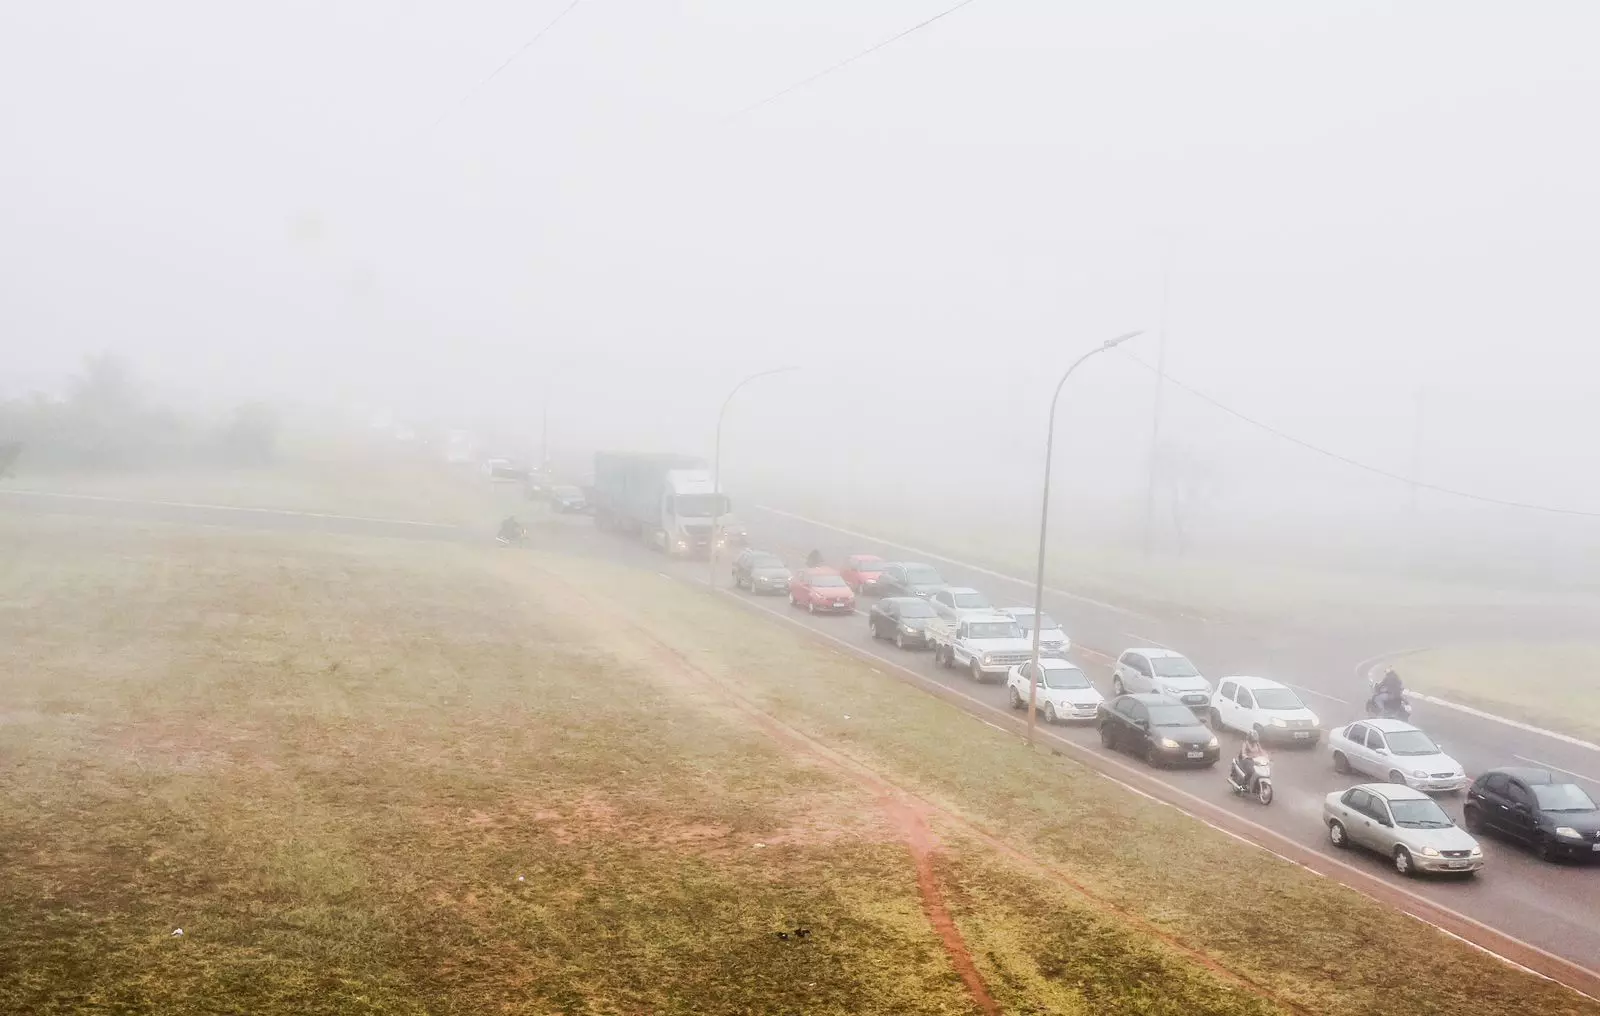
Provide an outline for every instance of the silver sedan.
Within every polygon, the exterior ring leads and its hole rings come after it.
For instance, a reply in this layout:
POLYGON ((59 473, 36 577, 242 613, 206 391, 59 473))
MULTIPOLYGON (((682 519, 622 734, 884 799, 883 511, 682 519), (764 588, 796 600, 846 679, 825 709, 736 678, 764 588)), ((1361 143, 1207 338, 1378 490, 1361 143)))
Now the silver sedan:
POLYGON ((1456 825, 1447 813, 1424 792, 1401 784, 1364 784, 1327 795, 1322 809, 1331 842, 1337 847, 1361 846, 1389 857, 1398 873, 1409 876, 1422 872, 1473 874, 1483 866, 1483 852, 1475 839, 1456 825))

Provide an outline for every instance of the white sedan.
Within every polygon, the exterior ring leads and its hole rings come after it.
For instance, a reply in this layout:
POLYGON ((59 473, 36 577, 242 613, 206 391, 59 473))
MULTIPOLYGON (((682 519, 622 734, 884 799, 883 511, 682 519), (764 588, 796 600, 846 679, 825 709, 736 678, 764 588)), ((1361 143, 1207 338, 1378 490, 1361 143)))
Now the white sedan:
MULTIPOLYGON (((1095 721, 1103 697, 1079 667, 1070 661, 1049 657, 1040 657, 1041 677, 1037 687, 1036 709, 1043 712, 1046 722, 1055 723, 1068 720, 1095 721)), ((1025 709, 1030 697, 1031 666, 1030 662, 1011 667, 1007 678, 1009 703, 1013 709, 1025 709)))
POLYGON ((1461 765, 1447 754, 1424 732, 1408 723, 1390 719, 1372 719, 1356 722, 1329 732, 1329 746, 1334 767, 1340 773, 1357 771, 1397 784, 1402 783, 1420 791, 1453 793, 1464 789, 1470 782, 1461 765))

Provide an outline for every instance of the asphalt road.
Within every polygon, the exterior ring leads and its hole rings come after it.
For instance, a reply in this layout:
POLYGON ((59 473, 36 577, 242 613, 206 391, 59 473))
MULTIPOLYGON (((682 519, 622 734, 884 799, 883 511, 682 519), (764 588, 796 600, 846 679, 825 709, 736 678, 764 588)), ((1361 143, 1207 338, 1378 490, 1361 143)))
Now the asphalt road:
MULTIPOLYGON (((1335 631, 1243 631, 1188 616, 1155 617, 1057 591, 1046 594, 1046 609, 1065 625, 1075 644, 1074 657, 1106 695, 1110 693, 1109 658, 1132 645, 1168 646, 1186 653, 1212 680, 1238 673, 1272 677, 1299 688, 1327 727, 1358 718, 1366 691, 1356 664, 1387 651, 1428 644, 1427 632, 1406 643, 1391 633, 1348 634, 1335 631)), ((1485 837, 1486 869, 1473 880, 1413 880, 1406 889, 1591 971, 1600 967, 1600 865, 1550 865, 1515 847, 1485 837)), ((0 491, 0 510, 320 533, 483 542, 489 538, 490 520, 482 533, 394 520, 186 504, 53 496, 0 491)), ((1228 808, 1312 850, 1338 857, 1380 877, 1400 881, 1383 857, 1334 851, 1319 820, 1322 797, 1353 782, 1334 773, 1325 746, 1310 751, 1274 750, 1275 801, 1269 808, 1232 796, 1224 782, 1225 769, 1154 772, 1162 782, 1228 808)), ((1506 725, 1419 702, 1414 718, 1473 774, 1491 766, 1538 760, 1577 774, 1600 797, 1600 753, 1506 725)), ((963 674, 935 667, 927 652, 903 652, 870 638, 863 616, 814 616, 789 607, 784 598, 737 594, 752 606, 782 616, 997 709, 1005 709, 1004 686, 974 683, 963 674)), ((753 542, 798 563, 812 547, 834 562, 851 553, 875 553, 895 560, 915 557, 900 548, 842 534, 827 527, 766 510, 750 515, 753 542)), ((592 554, 702 584, 707 578, 706 562, 671 562, 639 545, 595 531, 586 518, 564 518, 562 551, 592 554)), ((1030 603, 1032 585, 940 559, 933 562, 948 582, 980 588, 1001 605, 1030 603)), ((1051 731, 1094 753, 1104 753, 1092 727, 1059 727, 1051 731)), ((1460 819, 1460 801, 1446 796, 1440 802, 1460 819)), ((1225 758, 1237 745, 1237 737, 1223 735, 1225 758)), ((715 574, 731 590, 727 568, 721 564, 715 574)), ((1499 624, 1514 629, 1515 619, 1499 618, 1499 624)))

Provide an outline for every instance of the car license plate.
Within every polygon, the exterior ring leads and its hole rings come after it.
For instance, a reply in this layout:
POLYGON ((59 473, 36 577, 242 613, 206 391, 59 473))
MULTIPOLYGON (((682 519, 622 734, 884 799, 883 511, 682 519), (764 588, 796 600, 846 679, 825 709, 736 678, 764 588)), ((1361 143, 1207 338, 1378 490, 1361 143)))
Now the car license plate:
POLYGON ((1310 736, 1310 731, 1295 731, 1293 735, 1296 739, 1304 739, 1310 736))
POLYGON ((1593 844, 1592 849, 1593 851, 1600 852, 1600 842, 1596 842, 1598 843, 1593 844))
POLYGON ((1187 751, 1187 757, 1191 759, 1201 759, 1205 756, 1203 751, 1187 751))
POLYGON ((1456 862, 1450 862, 1445 866, 1449 869, 1458 870, 1470 867, 1470 862, 1458 861, 1456 862))

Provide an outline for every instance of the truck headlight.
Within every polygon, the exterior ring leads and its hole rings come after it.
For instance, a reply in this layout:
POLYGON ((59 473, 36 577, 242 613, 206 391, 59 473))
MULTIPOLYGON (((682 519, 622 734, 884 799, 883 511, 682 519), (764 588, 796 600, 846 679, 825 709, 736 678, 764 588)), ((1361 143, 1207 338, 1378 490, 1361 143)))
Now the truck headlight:
POLYGON ((915 629, 908 625, 901 625, 901 631, 905 634, 915 634, 915 629))
POLYGON ((982 663, 985 665, 991 665, 993 662, 992 654, 985 653, 982 658, 982 663))

